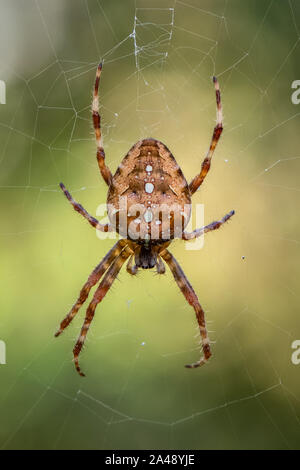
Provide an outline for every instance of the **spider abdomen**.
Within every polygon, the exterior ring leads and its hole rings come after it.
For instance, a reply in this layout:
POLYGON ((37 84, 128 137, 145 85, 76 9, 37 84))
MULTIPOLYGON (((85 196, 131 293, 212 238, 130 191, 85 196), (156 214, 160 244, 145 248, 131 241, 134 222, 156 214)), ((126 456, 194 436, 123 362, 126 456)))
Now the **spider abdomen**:
POLYGON ((109 189, 107 201, 110 222, 116 226, 116 231, 125 237, 135 240, 141 239, 161 240, 172 239, 185 228, 190 217, 190 192, 186 179, 172 154, 162 142, 149 138, 138 142, 131 148, 117 169, 109 189))

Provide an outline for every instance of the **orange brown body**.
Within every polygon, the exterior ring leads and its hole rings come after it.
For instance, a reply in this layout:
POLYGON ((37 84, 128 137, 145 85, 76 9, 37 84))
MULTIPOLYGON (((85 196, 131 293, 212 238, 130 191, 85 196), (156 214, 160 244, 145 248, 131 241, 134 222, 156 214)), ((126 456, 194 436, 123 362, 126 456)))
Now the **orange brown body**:
POLYGON ((136 143, 128 152, 113 176, 105 161, 105 155, 101 138, 101 119, 98 110, 99 106, 98 91, 102 65, 100 64, 97 69, 92 108, 92 114, 97 146, 97 160, 102 177, 108 186, 107 207, 109 224, 101 224, 84 209, 80 204, 75 201, 62 183, 60 185, 70 203, 93 227, 102 232, 115 231, 122 237, 95 268, 80 292, 78 299, 62 322, 55 336, 59 336, 70 323, 87 298, 92 287, 99 284, 87 309, 85 320, 73 351, 75 366, 79 374, 83 376, 78 359, 97 306, 103 299, 123 265, 127 260, 127 272, 132 275, 136 274, 139 268, 146 269, 156 268, 158 274, 165 273, 165 262, 172 272, 175 280, 189 304, 194 308, 202 342, 203 356, 196 362, 185 367, 194 368, 203 365, 211 355, 210 344, 206 328, 204 312, 193 289, 173 255, 169 252, 168 247, 175 238, 190 240, 217 229, 233 216, 234 211, 229 212, 222 219, 188 233, 184 231, 191 216, 191 197, 203 182, 209 170, 212 156, 223 129, 222 124, 222 111, 219 85, 217 79, 213 79, 216 93, 217 111, 217 120, 209 149, 199 172, 189 185, 170 150, 161 141, 151 138, 146 138, 136 143))

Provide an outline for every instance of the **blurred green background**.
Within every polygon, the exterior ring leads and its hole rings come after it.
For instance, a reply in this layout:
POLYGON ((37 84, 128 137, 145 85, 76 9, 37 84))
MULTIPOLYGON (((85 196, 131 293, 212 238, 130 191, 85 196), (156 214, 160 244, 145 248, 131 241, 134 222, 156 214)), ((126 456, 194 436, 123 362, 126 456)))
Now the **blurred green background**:
POLYGON ((291 83, 299 78, 300 2, 295 0, 187 0, 112 0, 0 0, 0 79, 6 82, 6 104, 0 104, 1 286, 0 340, 6 341, 7 365, 0 365, 0 447, 24 449, 144 449, 299 448, 300 428, 299 380, 300 368, 291 362, 292 342, 300 338, 299 305, 300 250, 299 193, 299 107, 291 102, 291 83), (225 227, 206 236, 203 250, 187 251, 183 242, 175 241, 171 249, 181 264, 204 307, 213 346, 213 357, 207 367, 188 371, 183 365, 198 358, 199 350, 194 310, 186 303, 169 272, 162 278, 147 270, 135 278, 123 271, 96 313, 80 363, 88 377, 77 376, 72 361, 72 349, 85 315, 85 306, 59 340, 52 337, 58 325, 72 305, 89 274, 115 241, 98 239, 93 229, 73 211, 57 186, 61 180, 92 215, 107 196, 97 167, 90 109, 95 68, 100 58, 105 59, 100 92, 104 144, 109 165, 113 172, 132 144, 141 138, 151 136, 166 142, 189 180, 199 171, 215 123, 215 99, 211 76, 217 74, 221 85, 225 130, 213 158, 212 169, 193 202, 205 204, 205 224, 235 208, 237 214, 225 227))

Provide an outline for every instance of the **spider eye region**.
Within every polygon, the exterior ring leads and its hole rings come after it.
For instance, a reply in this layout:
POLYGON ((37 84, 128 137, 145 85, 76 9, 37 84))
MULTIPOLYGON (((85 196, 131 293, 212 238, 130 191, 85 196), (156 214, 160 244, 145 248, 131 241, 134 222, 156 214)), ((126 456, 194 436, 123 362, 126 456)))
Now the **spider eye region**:
POLYGON ((151 247, 151 245, 144 243, 146 244, 141 244, 140 249, 136 251, 135 256, 135 263, 137 267, 141 267, 143 269, 152 269, 157 263, 157 250, 153 247, 151 247))

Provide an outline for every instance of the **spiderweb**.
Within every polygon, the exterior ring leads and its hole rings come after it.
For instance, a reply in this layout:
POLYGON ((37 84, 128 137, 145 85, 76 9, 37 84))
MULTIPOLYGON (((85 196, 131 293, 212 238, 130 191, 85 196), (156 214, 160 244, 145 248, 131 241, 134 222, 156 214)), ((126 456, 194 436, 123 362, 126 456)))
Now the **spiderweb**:
POLYGON ((0 179, 2 219, 1 231, 2 251, 0 339, 6 342, 8 364, 0 366, 1 381, 0 402, 1 415, 0 440, 1 448, 85 448, 110 449, 143 448, 153 449, 252 448, 299 448, 299 368, 291 362, 291 343, 300 336, 299 323, 299 183, 300 157, 298 151, 299 108, 291 102, 291 83, 299 78, 300 6, 295 0, 283 1, 180 0, 111 2, 107 0, 43 1, 1 1, 1 54, 0 77, 6 84, 6 105, 0 105, 0 179), (58 341, 52 337, 56 327, 72 304, 90 272, 112 245, 112 239, 102 240, 70 208, 57 186, 62 180, 73 195, 94 216, 98 205, 105 202, 106 189, 98 174, 90 112, 91 92, 97 63, 101 58, 104 64, 100 95, 104 144, 108 163, 113 172, 134 141, 152 136, 168 144, 189 181, 197 172, 210 142, 215 117, 215 98, 211 77, 217 75, 221 84, 225 130, 214 156, 211 172, 193 202, 205 205, 205 224, 235 208, 236 216, 221 230, 206 236, 203 251, 188 251, 177 241, 171 249, 183 267, 204 307, 213 347, 213 359, 204 368, 193 371, 183 369, 184 364, 198 359, 200 351, 194 312, 179 293, 169 272, 164 278, 145 271, 134 279, 123 272, 97 311, 80 363, 88 378, 83 380, 74 372, 71 353, 85 314, 85 307, 58 341))

